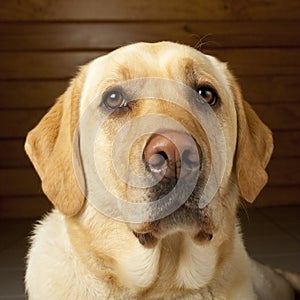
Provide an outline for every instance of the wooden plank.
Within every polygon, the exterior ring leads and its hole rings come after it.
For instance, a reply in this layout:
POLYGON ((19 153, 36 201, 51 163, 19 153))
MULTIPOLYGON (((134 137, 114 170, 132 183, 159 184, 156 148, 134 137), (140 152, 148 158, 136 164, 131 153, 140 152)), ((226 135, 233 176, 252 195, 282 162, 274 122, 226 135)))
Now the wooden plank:
POLYGON ((35 127, 42 117, 46 112, 46 110, 10 110, 6 111, 0 111, 0 117, 2 124, 6 125, 0 127, 0 138, 24 138, 28 131, 35 127))
POLYGON ((35 196, 37 197, 29 196, 23 197, 16 197, 0 198, 0 219, 24 218, 39 218, 47 212, 49 212, 52 206, 48 200, 45 196, 35 196))
POLYGON ((293 75, 299 74, 300 71, 298 61, 300 65, 300 51, 297 49, 231 49, 209 50, 205 51, 205 53, 211 54, 228 63, 229 68, 238 76, 249 75, 267 75, 274 76, 293 75))
MULTIPOLYGON (((24 139, 18 139, 8 140, 0 140, 0 167, 4 168, 19 167, 27 167, 31 166, 29 159, 25 153, 24 149, 24 139)), ((275 147, 273 155, 273 159, 281 158, 279 159, 288 158, 286 159, 295 158, 300 158, 300 151, 298 145, 300 145, 300 131, 276 131, 273 133, 274 137, 275 147)))
POLYGON ((15 139, 11 140, 0 140, 0 166, 1 168, 22 167, 26 167, 30 166, 30 162, 24 150, 24 139, 15 139))
POLYGON ((276 158, 300 158, 300 147, 299 149, 300 141, 300 132, 298 131, 276 131, 273 133, 274 141, 274 145, 275 145, 273 157, 276 158))
POLYGON ((277 206, 282 205, 280 206, 295 205, 300 205, 300 197, 299 199, 300 191, 300 185, 295 185, 297 186, 274 186, 270 187, 268 186, 264 188, 258 197, 255 201, 251 206, 263 207, 270 206, 277 206))
POLYGON ((13 79, 64 79, 72 77, 77 73, 78 67, 85 64, 93 59, 106 53, 107 52, 82 52, 60 53, 56 52, 52 53, 18 52, 19 53, 4 52, 6 53, 0 53, 0 79, 8 80, 13 79))
POLYGON ((125 44, 141 41, 150 42, 165 40, 175 41, 193 46, 199 43, 203 49, 209 48, 258 47, 293 47, 300 46, 299 30, 300 22, 283 22, 174 22, 154 22, 98 23, 25 23, 12 23, 2 24, 0 28, 0 51, 19 50, 49 50, 93 50, 112 49, 117 48, 125 44))
MULTIPOLYGON (((0 109, 10 108, 19 109, 26 109, 47 108, 52 106, 58 96, 61 95, 68 85, 69 81, 67 80, 31 81, 21 80, 23 81, 0 81, 1 98, 0 105, 0 109)), ((293 102, 299 102, 300 88, 300 76, 294 75, 296 76, 280 76, 276 77, 268 76, 253 76, 239 77, 238 80, 241 85, 243 94, 246 100, 253 104, 258 103, 265 103, 272 104, 276 102, 288 103, 293 102)))
POLYGON ((62 81, 54 80, 48 81, 0 81, 1 98, 0 105, 0 109, 34 109, 38 108, 42 109, 48 108, 54 104, 56 98, 62 94, 69 84, 69 80, 60 80, 62 81))
POLYGON ((295 130, 300 129, 300 103, 287 104, 283 103, 275 103, 271 105, 265 104, 257 104, 253 105, 253 107, 262 120, 274 131, 277 130, 295 130))
POLYGON ((296 158, 294 159, 275 159, 271 160, 271 161, 267 168, 267 171, 269 175, 269 184, 270 186, 285 185, 299 185, 300 183, 300 158, 296 158))
MULTIPOLYGON (((300 130, 300 103, 295 103, 288 105, 280 103, 270 106, 267 104, 257 104, 253 105, 254 109, 265 123, 273 130, 300 130)), ((0 118, 5 126, 0 127, 0 138, 20 138, 25 136, 29 130, 31 130, 40 120, 47 110, 43 109, 38 109, 34 110, 4 110, 0 111, 0 118)))
POLYGON ((203 1, 191 0, 188 2, 181 0, 166 1, 156 0, 145 1, 135 0, 124 1, 120 0, 107 1, 104 5, 103 1, 93 0, 81 1, 71 0, 25 1, 12 0, 8 1, 3 1, 0 14, 0 21, 24 21, 33 20, 37 21, 52 20, 58 21, 67 20, 83 21, 88 20, 116 20, 120 21, 127 20, 212 20, 274 20, 299 19, 300 15, 300 10, 299 1, 295 0, 290 0, 280 1, 276 0, 262 1, 249 1, 245 0, 233 1, 220 0, 210 1, 203 1))
MULTIPOLYGON (((96 52, 93 51, 89 52, 4 52, 0 53, 0 80, 25 79, 65 79, 75 75, 78 67, 93 59, 106 53, 107 52, 96 52)), ((273 76, 300 75, 300 52, 296 49, 229 49, 209 50, 207 49, 206 53, 215 55, 224 61, 230 62, 229 67, 234 71, 236 75, 241 76, 268 75, 273 76)))
MULTIPOLYGON (((2 183, 0 191, 0 196, 10 196, 33 195, 38 195, 42 194, 40 180, 37 175, 33 168, 14 168, 12 169, 0 169, 0 180, 2 183)), ((300 185, 300 158, 293 159, 273 159, 268 167, 269 179, 269 186, 297 185, 300 185)))
POLYGON ((238 77, 238 81, 241 86, 244 98, 249 102, 253 104, 256 103, 266 103, 273 104, 274 102, 285 103, 295 102, 299 102, 300 88, 300 76, 294 76, 242 76, 238 77))
POLYGON ((42 195, 42 191, 40 179, 35 171, 31 168, 19 168, 17 169, 0 169, 1 186, 0 187, 0 197, 11 196, 22 196, 26 195, 29 196, 33 196, 42 195))

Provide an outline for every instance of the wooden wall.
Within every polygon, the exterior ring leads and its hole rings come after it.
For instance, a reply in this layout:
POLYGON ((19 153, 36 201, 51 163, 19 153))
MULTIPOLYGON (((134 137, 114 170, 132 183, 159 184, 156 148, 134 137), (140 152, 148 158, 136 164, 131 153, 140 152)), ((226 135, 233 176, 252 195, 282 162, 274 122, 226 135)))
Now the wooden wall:
POLYGON ((156 0, 86 0, 10 0, 1 2, 0 13, 0 87, 1 94, 0 109, 0 178, 1 184, 0 197, 0 217, 36 217, 50 207, 42 194, 39 180, 23 151, 24 137, 53 103, 55 98, 65 90, 69 78, 75 74, 77 67, 96 57, 125 44, 137 41, 148 41, 171 40, 193 45, 200 44, 203 51, 215 55, 221 59, 227 61, 241 83, 245 97, 254 107, 260 116, 273 129, 276 146, 272 162, 269 167, 270 179, 269 183, 256 202, 257 205, 300 204, 300 155, 299 151, 300 133, 300 33, 300 0, 269 0, 265 1, 251 0, 174 0, 170 1, 156 0))

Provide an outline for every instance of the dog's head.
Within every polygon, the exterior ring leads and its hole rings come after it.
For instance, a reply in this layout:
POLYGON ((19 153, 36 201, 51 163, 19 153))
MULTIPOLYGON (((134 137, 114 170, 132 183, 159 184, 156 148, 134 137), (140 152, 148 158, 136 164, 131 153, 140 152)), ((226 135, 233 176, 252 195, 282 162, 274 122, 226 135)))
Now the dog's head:
POLYGON ((186 46, 167 42, 153 44, 140 43, 123 47, 84 66, 65 92, 37 126, 28 134, 25 149, 41 178, 44 192, 59 210, 70 217, 76 215, 87 205, 96 206, 101 212, 127 224, 144 246, 152 247, 166 235, 180 230, 188 232, 196 242, 210 240, 223 225, 231 229, 237 203, 237 194, 252 203, 267 181, 266 167, 272 152, 272 137, 268 128, 263 124, 247 102, 243 101, 238 85, 225 64, 212 57, 186 46))

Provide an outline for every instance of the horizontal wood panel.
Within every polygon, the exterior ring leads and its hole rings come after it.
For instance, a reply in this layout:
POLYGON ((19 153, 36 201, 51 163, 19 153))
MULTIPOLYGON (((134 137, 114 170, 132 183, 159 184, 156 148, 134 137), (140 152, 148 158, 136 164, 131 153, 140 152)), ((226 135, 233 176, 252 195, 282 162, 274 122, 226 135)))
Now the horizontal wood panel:
POLYGON ((1 93, 0 110, 5 108, 9 109, 16 108, 22 109, 43 108, 48 108, 55 103, 55 99, 63 93, 69 84, 69 80, 60 80, 58 81, 53 80, 49 81, 0 81, 0 89, 1 93))
POLYGON ((253 107, 254 109, 260 117, 273 131, 278 130, 295 130, 300 129, 300 103, 287 104, 279 103, 275 103, 271 105, 263 104, 254 104, 253 107))
POLYGON ((275 159, 271 160, 271 161, 267 168, 267 171, 269 175, 269 184, 270 186, 279 185, 300 185, 300 160, 299 158, 297 159, 275 159))
POLYGON ((105 52, 86 52, 64 53, 36 53, 32 52, 28 53, 27 52, 9 53, 0 53, 0 79, 40 79, 63 79, 75 76, 79 67, 97 57, 107 53, 105 52))
POLYGON ((29 196, 23 197, 8 197, 0 198, 0 219, 19 218, 36 218, 41 216, 47 212, 51 211, 52 206, 48 199, 44 196, 35 196, 37 197, 29 196))
MULTIPOLYGON (((264 122, 273 130, 296 130, 300 129, 300 103, 295 103, 288 105, 279 103, 270 105, 266 104, 255 104, 253 107, 264 122)), ((17 138, 24 137, 30 129, 32 129, 40 120, 47 110, 45 108, 40 110, 4 110, 0 111, 0 118, 5 126, 0 126, 0 138, 17 138)))
POLYGON ((26 167, 31 165, 29 159, 26 154, 24 150, 24 147, 25 139, 7 140, 1 140, 0 138, 0 168, 7 167, 7 168, 14 167, 26 167))
POLYGON ((300 76, 274 76, 254 76, 238 77, 237 79, 241 86, 243 95, 246 100, 250 103, 270 103, 279 102, 283 103, 298 102, 299 104, 300 86, 300 76))
POLYGON ((5 196, 23 196, 21 195, 34 196, 40 195, 43 193, 42 191, 40 179, 35 171, 31 168, 21 168, 17 169, 0 169, 0 177, 1 181, 0 192, 0 197, 5 196))
MULTIPOLYGON (((37 175, 33 168, 18 168, 14 169, 0 169, 0 180, 2 183, 0 190, 0 196, 40 195, 42 192, 40 184, 40 180, 37 175)), ((300 184, 300 159, 273 159, 268 167, 269 179, 269 186, 286 185, 295 185, 300 184)))
MULTIPOLYGON (((54 52, 36 52, 17 52, 13 53, 9 52, 4 52, 0 53, 0 80, 17 79, 63 79, 71 77, 75 75, 78 67, 99 56, 106 52, 92 52, 72 52, 68 53, 54 52)), ((300 52, 296 49, 221 49, 219 50, 207 50, 206 53, 215 55, 224 61, 228 61, 231 69, 239 76, 248 75, 269 75, 273 76, 278 75, 300 75, 300 52)))
POLYGON ((298 63, 300 64, 300 51, 297 49, 231 49, 209 50, 205 51, 205 53, 214 55, 222 61, 228 62, 229 68, 234 71, 235 74, 239 76, 248 75, 268 75, 272 76, 293 75, 300 74, 298 63))
MULTIPOLYGON (((0 109, 7 108, 20 108, 24 109, 37 108, 47 108, 53 105, 57 97, 62 94, 68 85, 69 80, 32 81, 28 81, 0 81, 1 98, 0 105, 0 109)), ((275 102, 282 102, 286 103, 295 102, 299 102, 299 97, 295 96, 300 94, 300 76, 280 76, 276 77, 268 76, 255 76, 239 77, 238 80, 241 85, 244 98, 251 103, 267 103, 271 104, 275 102)))
POLYGON ((295 185, 297 186, 271 186, 273 187, 266 186, 259 195, 255 201, 251 206, 255 206, 259 207, 266 206, 276 206, 283 205, 281 206, 292 205, 299 205, 300 185, 295 185))
POLYGON ((122 45, 139 41, 152 42, 164 40, 174 41, 194 46, 199 43, 203 49, 209 48, 234 47, 240 48, 243 47, 293 47, 300 46, 299 32, 300 22, 202 22, 172 22, 168 23, 160 22, 135 22, 133 23, 48 23, 43 24, 23 23, 14 23, 2 24, 0 28, 0 51, 15 50, 80 50, 84 49, 97 50, 118 48, 122 45))
POLYGON ((273 157, 278 158, 296 158, 296 157, 300 158, 300 132, 298 131, 285 131, 281 132, 276 130, 273 134, 275 148, 274 149, 274 153, 273 157))
POLYGON ((47 110, 29 110, 28 111, 18 110, 0 111, 0 117, 2 124, 6 125, 0 127, 0 138, 24 138, 28 131, 35 127, 47 110))
MULTIPOLYGON (((4 167, 8 168, 15 167, 27 167, 31 165, 29 159, 25 153, 24 148, 24 139, 8 140, 0 140, 0 167, 4 167)), ((275 148, 273 155, 273 159, 280 158, 300 158, 300 151, 299 147, 300 143, 300 131, 276 131, 273 133, 274 137, 275 148)))
POLYGON ((299 19, 300 15, 300 5, 298 0, 288 0, 282 1, 278 0, 260 1, 249 1, 245 0, 233 1, 220 0, 206 1, 191 0, 187 2, 182 0, 163 1, 159 0, 142 1, 138 0, 125 1, 121 0, 105 1, 91 0, 85 1, 69 0, 25 1, 12 0, 8 1, 3 1, 0 13, 0 21, 21 21, 34 20, 38 21, 49 20, 111 20, 116 20, 120 21, 127 20, 225 20, 233 19, 240 20, 276 20, 299 19))

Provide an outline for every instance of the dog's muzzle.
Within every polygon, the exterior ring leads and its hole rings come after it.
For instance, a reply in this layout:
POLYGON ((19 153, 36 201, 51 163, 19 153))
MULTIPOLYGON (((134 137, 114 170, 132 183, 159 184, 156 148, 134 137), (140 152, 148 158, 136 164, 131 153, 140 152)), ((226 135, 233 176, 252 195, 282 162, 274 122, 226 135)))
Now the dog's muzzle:
MULTIPOLYGON (((157 242, 162 233, 167 227, 192 225, 200 220, 198 216, 199 210, 196 199, 194 199, 195 187, 195 183, 199 181, 202 164, 202 153, 200 147, 192 136, 184 132, 172 130, 168 130, 153 134, 148 140, 144 149, 143 155, 147 170, 151 173, 158 183, 149 189, 149 194, 150 201, 154 201, 165 196, 168 203, 181 202, 176 211, 160 220, 158 219, 154 222, 132 226, 133 233, 144 247, 153 247, 157 242), (176 193, 172 193, 172 190, 178 183, 180 186, 176 193), (187 195, 187 199, 181 199, 187 195), (185 192, 190 190, 190 193, 185 192)), ((200 228, 194 235, 195 240, 211 240, 212 234, 205 232, 200 228)), ((154 215, 158 212, 153 212, 154 215)))

